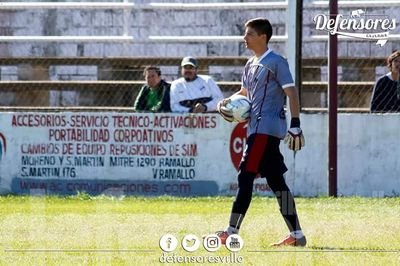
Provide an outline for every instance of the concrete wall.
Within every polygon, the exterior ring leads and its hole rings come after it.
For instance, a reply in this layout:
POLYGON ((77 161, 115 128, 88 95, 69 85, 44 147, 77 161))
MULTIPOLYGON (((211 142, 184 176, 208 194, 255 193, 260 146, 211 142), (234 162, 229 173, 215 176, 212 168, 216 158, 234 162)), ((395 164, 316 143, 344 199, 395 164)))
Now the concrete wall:
MULTIPOLYGON (((227 123, 217 114, 188 115, 170 114, 136 114, 109 112, 76 113, 70 112, 53 113, 0 113, 0 122, 2 126, 0 133, 0 194, 9 193, 24 194, 28 193, 69 194, 89 188, 89 193, 113 193, 149 195, 171 194, 180 196, 207 195, 234 195, 237 189, 236 170, 244 145, 245 130, 242 124, 227 123), (173 176, 165 171, 181 171, 173 176)), ((342 196, 352 196, 356 195, 369 197, 400 196, 400 166, 398 130, 400 123, 399 114, 340 114, 338 118, 338 194, 342 196)), ((301 196, 325 196, 328 190, 327 165, 327 114, 302 114, 301 119, 307 145, 295 155, 282 142, 281 149, 289 170, 286 175, 287 182, 295 194, 301 196)), ((272 195, 264 179, 260 178, 256 182, 253 192, 263 195, 272 195)))
MULTIPOLYGON (((127 34, 139 39, 152 35, 243 35, 243 23, 249 18, 262 16, 270 19, 274 26, 274 35, 284 35, 286 22, 288 18, 284 9, 250 10, 119 10, 38 10, 1 11, 0 22, 0 35, 120 35, 127 34)), ((243 44, 214 42, 206 43, 193 43, 180 44, 170 43, 137 44, 105 44, 73 43, 65 44, 41 43, 26 43, 0 44, 0 55, 19 56, 56 56, 183 56, 189 54, 198 56, 227 55, 244 55, 248 54, 243 44)), ((385 56, 394 49, 399 47, 399 42, 390 42, 382 48, 378 46, 373 42, 356 42, 350 41, 339 42, 339 56, 385 56)), ((303 39, 307 39, 310 35, 322 33, 316 32, 313 17, 318 14, 329 14, 328 8, 303 8, 303 39)), ((303 56, 327 56, 327 41, 318 42, 304 42, 303 49, 303 56)), ((400 10, 400 6, 393 5, 392 7, 358 7, 365 10, 367 14, 385 15, 390 18, 396 18, 400 10)), ((170 1, 164 0, 156 2, 242 2, 233 0, 181 1, 170 1)), ((286 55, 286 46, 281 43, 273 43, 271 47, 286 55)), ((339 8, 339 13, 346 15, 355 8, 339 8)), ((147 3, 148 1, 137 1, 133 3, 147 3)), ((304 1, 306 7, 312 0, 304 1)), ((400 29, 396 29, 393 33, 399 33, 400 29)))
MULTIPOLYGON (((57 35, 91 35, 120 36, 126 34, 140 40, 150 35, 173 36, 202 35, 243 35, 243 25, 246 20, 255 17, 268 17, 274 26, 274 35, 284 35, 286 30, 287 15, 285 9, 247 10, 119 10, 64 10, 60 9, 52 10, 45 9, 41 10, 33 9, 29 10, 8 10, 0 11, 0 35, 34 35, 38 36, 57 35)), ((92 56, 96 57, 119 56, 184 56, 188 55, 199 56, 247 56, 251 53, 244 47, 243 43, 231 42, 145 43, 48 43, 44 42, 16 43, 0 43, 0 56, 92 56)), ((316 31, 313 19, 315 15, 329 13, 328 8, 303 8, 303 57, 326 56, 328 50, 327 41, 307 41, 311 35, 320 35, 325 33, 316 31)), ((400 45, 399 41, 388 42, 384 47, 377 46, 373 41, 360 42, 352 40, 339 41, 338 56, 345 57, 351 56, 364 57, 388 56, 393 49, 397 49, 400 45)), ((400 10, 400 6, 393 5, 392 7, 370 8, 359 6, 369 14, 385 15, 390 18, 396 18, 400 10)), ((211 74, 218 80, 236 80, 241 70, 226 71, 222 68, 216 68, 211 74)), ((279 42, 271 42, 271 48, 285 55, 287 48, 285 43, 279 42)), ((66 80, 76 78, 76 74, 65 75, 66 70, 59 68, 60 73, 55 70, 51 74, 66 80)), ((163 0, 158 2, 192 3, 197 2, 243 2, 232 0, 174 1, 163 0)), ((7 70, 0 69, 2 78, 19 79, 16 73, 11 73, 7 70)), ((77 76, 85 80, 97 79, 96 75, 87 74, 77 76)), ((355 8, 339 8, 339 13, 346 15, 355 8)), ((171 80, 176 78, 176 71, 169 73, 167 69, 164 74, 171 80)), ((136 0, 132 2, 139 4, 149 2, 142 0, 136 0)), ((399 34, 399 27, 390 33, 399 34)), ((308 5, 313 1, 305 0, 304 6, 308 5)), ((352 70, 344 70, 346 74, 352 70)), ((382 74, 376 72, 376 77, 382 74)))
MULTIPOLYGON (((400 160, 399 156, 400 151, 397 138, 397 129, 400 125, 399 114, 338 114, 338 195, 345 195, 375 196, 384 195, 398 196, 400 192, 400 160)), ((306 149, 297 152, 295 161, 292 153, 288 149, 283 149, 289 170, 287 177, 297 194, 313 196, 327 193, 328 153, 328 123, 326 114, 306 114, 302 116, 302 125, 306 138, 306 149)))

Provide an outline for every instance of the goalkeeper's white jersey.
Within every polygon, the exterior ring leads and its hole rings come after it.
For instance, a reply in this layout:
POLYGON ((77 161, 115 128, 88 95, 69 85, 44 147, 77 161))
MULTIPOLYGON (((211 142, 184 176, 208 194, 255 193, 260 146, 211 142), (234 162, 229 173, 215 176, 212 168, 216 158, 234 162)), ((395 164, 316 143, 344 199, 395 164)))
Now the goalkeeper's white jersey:
POLYGON ((283 89, 294 85, 287 61, 283 57, 269 49, 257 61, 255 57, 250 58, 245 67, 242 79, 242 86, 247 89, 249 98, 251 102, 251 111, 250 120, 248 124, 247 131, 248 136, 255 133, 264 134, 282 138, 286 135, 287 129, 286 119, 284 109, 286 96, 283 89))
POLYGON ((194 81, 187 82, 183 77, 176 80, 171 83, 170 99, 171 103, 171 108, 172 112, 190 112, 192 104, 199 102, 205 104, 207 107, 207 111, 215 111, 217 106, 218 102, 224 98, 218 86, 215 82, 210 76, 204 75, 197 75, 197 77, 194 81))

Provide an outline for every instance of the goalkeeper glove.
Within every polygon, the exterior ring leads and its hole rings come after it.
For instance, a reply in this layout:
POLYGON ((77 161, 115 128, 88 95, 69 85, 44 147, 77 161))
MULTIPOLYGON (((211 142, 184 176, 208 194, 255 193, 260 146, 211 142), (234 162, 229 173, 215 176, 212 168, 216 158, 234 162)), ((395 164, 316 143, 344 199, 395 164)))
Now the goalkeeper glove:
POLYGON ((305 141, 303 133, 300 127, 300 122, 299 118, 292 118, 291 120, 291 124, 287 134, 284 140, 284 143, 287 143, 289 148, 290 149, 294 151, 302 150, 300 149, 305 146, 305 141))
POLYGON ((225 106, 226 103, 229 103, 230 100, 229 99, 225 99, 218 102, 217 106, 217 110, 222 117, 227 121, 229 122, 233 122, 234 120, 233 116, 232 111, 225 106))

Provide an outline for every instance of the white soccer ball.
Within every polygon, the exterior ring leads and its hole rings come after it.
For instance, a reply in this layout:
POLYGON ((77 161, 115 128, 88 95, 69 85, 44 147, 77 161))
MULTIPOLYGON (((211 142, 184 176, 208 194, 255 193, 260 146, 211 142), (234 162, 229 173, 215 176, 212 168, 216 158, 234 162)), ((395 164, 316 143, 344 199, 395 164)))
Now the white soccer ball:
POLYGON ((250 115, 251 104, 248 98, 242 95, 234 95, 229 98, 231 100, 225 105, 227 109, 229 109, 232 113, 234 120, 238 122, 243 122, 247 121, 250 115))

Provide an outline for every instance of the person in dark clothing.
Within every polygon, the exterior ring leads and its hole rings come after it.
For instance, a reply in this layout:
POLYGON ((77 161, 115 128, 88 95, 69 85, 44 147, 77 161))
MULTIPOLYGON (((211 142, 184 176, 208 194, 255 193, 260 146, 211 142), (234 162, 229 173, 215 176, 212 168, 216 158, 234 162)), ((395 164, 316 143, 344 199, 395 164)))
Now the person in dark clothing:
POLYGON ((144 70, 143 74, 146 80, 147 84, 143 85, 135 101, 134 106, 134 111, 147 112, 171 112, 170 105, 170 84, 164 81, 161 77, 161 71, 159 67, 153 66, 147 66, 144 70))
POLYGON ((400 74, 399 76, 400 68, 400 51, 396 51, 387 58, 387 66, 390 72, 383 76, 379 78, 375 84, 372 95, 371 99, 370 110, 372 112, 400 112, 400 74))

